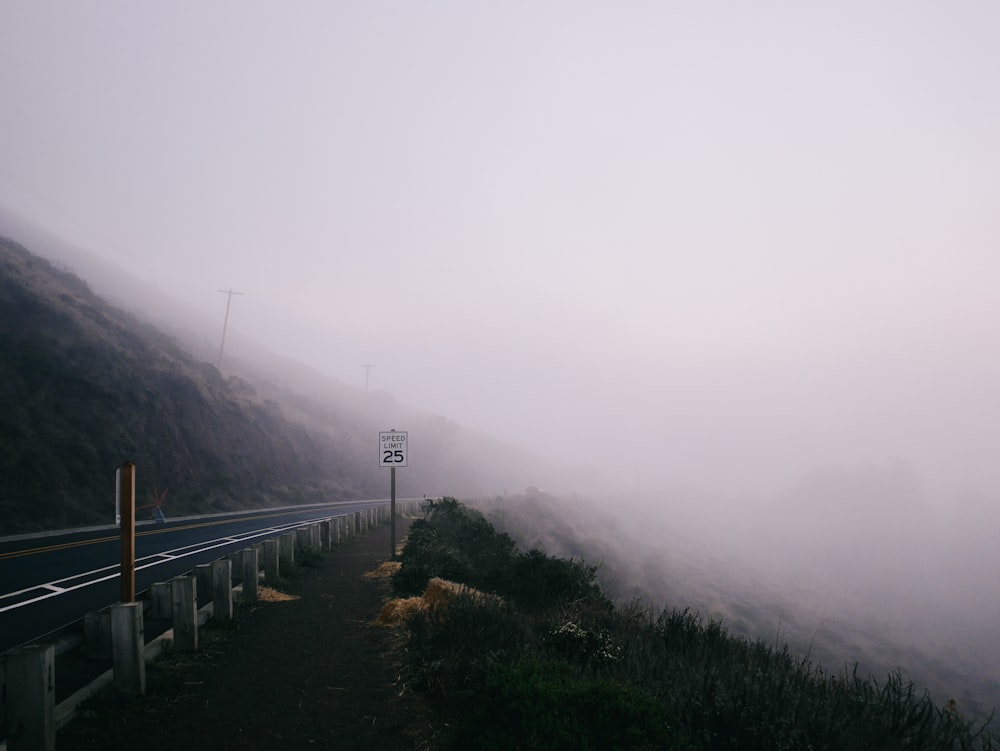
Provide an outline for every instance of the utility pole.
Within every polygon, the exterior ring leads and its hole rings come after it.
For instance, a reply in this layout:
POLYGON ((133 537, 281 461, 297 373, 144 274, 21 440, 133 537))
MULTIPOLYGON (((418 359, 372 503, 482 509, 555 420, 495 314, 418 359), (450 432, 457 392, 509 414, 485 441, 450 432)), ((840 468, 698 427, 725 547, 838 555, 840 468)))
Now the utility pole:
POLYGON ((367 398, 369 383, 370 370, 378 366, 368 363, 360 366, 362 368, 366 369, 365 394, 365 405, 367 402, 367 398))
POLYGON ((231 303, 231 299, 234 294, 239 295, 245 294, 241 292, 235 292, 231 289, 227 290, 223 290, 219 289, 218 292, 227 294, 227 304, 222 333, 218 363, 218 368, 221 370, 222 361, 230 308, 231 303))
POLYGON ((117 482, 116 495, 117 504, 120 514, 120 532, 121 566, 120 571, 121 603, 135 602, 135 464, 127 460, 120 466, 116 475, 117 482))

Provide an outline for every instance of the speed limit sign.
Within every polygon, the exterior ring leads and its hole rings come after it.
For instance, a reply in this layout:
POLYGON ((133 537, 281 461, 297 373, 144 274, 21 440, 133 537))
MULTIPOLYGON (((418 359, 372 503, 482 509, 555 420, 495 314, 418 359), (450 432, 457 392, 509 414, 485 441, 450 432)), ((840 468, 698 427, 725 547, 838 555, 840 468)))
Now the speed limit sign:
POLYGON ((388 431, 379 433, 379 466, 392 468, 399 467, 407 467, 407 431, 388 431))

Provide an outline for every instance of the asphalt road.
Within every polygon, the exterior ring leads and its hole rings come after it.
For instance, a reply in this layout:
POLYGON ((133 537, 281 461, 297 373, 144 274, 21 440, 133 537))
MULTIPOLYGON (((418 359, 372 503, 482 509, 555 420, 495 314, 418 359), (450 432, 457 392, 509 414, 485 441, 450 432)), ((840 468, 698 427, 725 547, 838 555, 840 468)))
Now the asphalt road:
MULTIPOLYGON (((118 527, 112 526, 0 539, 0 653, 42 637, 83 618, 86 613, 120 601, 120 570, 121 548, 118 527)), ((169 520, 164 524, 138 523, 135 544, 137 594, 155 582, 165 581, 205 563, 307 523, 357 511, 367 506, 387 504, 387 500, 330 503, 169 520)))

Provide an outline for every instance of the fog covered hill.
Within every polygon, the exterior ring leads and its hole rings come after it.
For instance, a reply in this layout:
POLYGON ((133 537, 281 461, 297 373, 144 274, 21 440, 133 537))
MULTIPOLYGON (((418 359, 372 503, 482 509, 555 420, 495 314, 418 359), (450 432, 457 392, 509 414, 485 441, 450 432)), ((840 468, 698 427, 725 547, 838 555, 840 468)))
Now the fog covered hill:
MULTIPOLYGON (((637 601, 653 608, 686 608, 722 623, 729 633, 788 648, 835 675, 854 668, 883 682, 888 673, 898 670, 942 705, 952 698, 966 715, 986 719, 1000 706, 1000 645, 995 636, 1000 616, 1000 585, 986 573, 1000 565, 995 543, 997 511, 980 508, 979 531, 952 511, 934 514, 915 499, 908 470, 898 463, 850 468, 817 468, 780 495, 771 508, 740 516, 729 506, 728 517, 708 498, 683 489, 665 489, 654 497, 561 498, 543 493, 473 501, 499 530, 510 534, 522 549, 540 548, 550 555, 572 557, 599 564, 598 579, 604 592, 620 603, 637 601), (927 518, 881 515, 874 510, 865 517, 828 526, 832 514, 813 520, 791 514, 790 504, 812 502, 802 494, 807 490, 818 498, 883 497, 886 509, 912 505, 927 518)), ((835 507, 846 514, 851 498, 835 507)))
POLYGON ((166 514, 201 513, 232 508, 388 495, 388 472, 377 467, 377 430, 393 427, 410 430, 421 457, 399 473, 399 495, 495 491, 498 483, 522 481, 515 475, 540 471, 540 463, 523 453, 440 418, 401 408, 387 395, 373 395, 365 411, 356 392, 301 365, 271 357, 244 358, 222 373, 212 363, 204 342, 180 340, 102 298, 63 261, 51 263, 14 240, 0 237, 0 512, 0 535, 112 521, 114 468, 124 460, 136 461, 138 504, 152 503, 154 488, 167 491, 166 514), (496 461, 490 468, 469 460, 472 450, 488 446, 496 461))

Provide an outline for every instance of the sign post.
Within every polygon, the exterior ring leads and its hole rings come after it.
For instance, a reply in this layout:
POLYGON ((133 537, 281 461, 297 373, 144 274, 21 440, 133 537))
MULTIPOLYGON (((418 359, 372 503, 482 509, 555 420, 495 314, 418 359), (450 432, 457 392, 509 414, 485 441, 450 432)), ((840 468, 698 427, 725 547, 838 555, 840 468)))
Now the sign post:
POLYGON ((390 560, 395 560, 396 556, 396 467, 407 467, 408 449, 408 435, 406 431, 398 431, 394 430, 379 432, 379 467, 389 467, 391 471, 390 480, 391 493, 390 506, 390 524, 391 528, 390 545, 390 560))
POLYGON ((135 601, 135 465, 127 460, 118 468, 116 496, 118 504, 121 546, 121 602, 126 603, 135 601))

